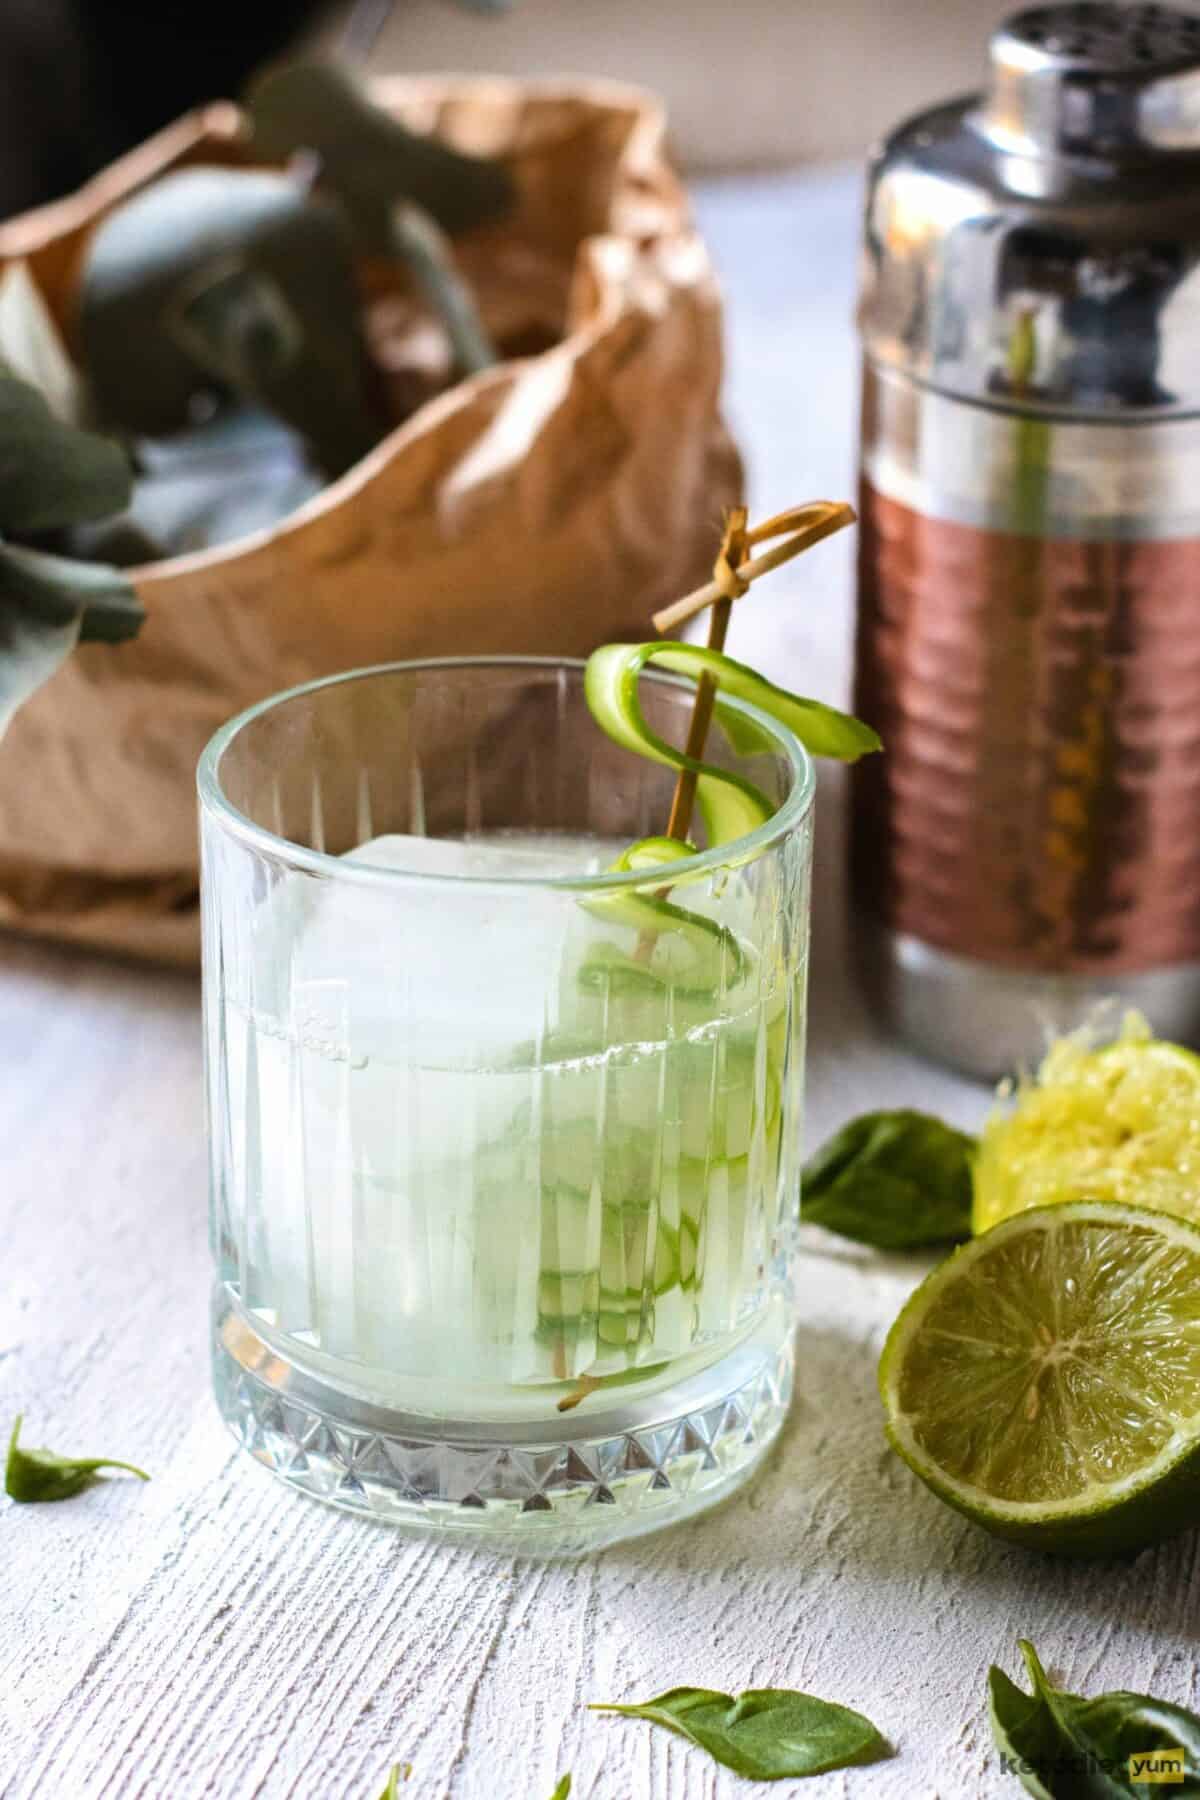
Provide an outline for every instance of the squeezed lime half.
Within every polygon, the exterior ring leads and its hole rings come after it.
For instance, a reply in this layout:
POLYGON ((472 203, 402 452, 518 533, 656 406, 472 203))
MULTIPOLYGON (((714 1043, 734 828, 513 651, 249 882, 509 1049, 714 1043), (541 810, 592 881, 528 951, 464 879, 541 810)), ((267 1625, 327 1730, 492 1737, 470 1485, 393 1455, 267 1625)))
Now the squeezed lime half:
POLYGON ((1131 1014, 1118 1041, 1096 1049, 1083 1033, 1059 1039, 1051 1048, 1035 1080, 1020 1083, 1011 1108, 997 1112, 982 1132, 974 1173, 973 1228, 977 1234, 1025 1210, 1070 1201, 1118 1202, 1166 1212, 1200 1224, 1200 1058, 1180 1046, 1152 1038, 1145 1023, 1131 1014))
POLYGON ((1200 1229, 1156 1211, 1106 1202, 1075 1202, 1022 1212, 959 1248, 925 1279, 891 1328, 879 1369, 889 1440, 912 1469, 939 1497, 990 1531, 1032 1547, 1070 1554, 1103 1554, 1141 1548, 1200 1521, 1200 1229))

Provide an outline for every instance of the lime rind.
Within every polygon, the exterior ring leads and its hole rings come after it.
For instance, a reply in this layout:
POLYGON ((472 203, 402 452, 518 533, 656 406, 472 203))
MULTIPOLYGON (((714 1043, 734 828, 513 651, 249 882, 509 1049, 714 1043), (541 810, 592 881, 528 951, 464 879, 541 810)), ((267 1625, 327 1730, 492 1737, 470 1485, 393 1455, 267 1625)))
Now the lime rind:
POLYGON ((1200 1223, 1200 1058, 1181 1046, 1153 1039, 1144 1020, 1130 1014, 1117 1041, 1099 1048, 1086 1031, 1057 1040, 1036 1077, 1019 1083, 1012 1105, 994 1113, 981 1135, 974 1168, 973 1228, 978 1234, 1021 1212, 1068 1201, 1091 1200, 1142 1206, 1200 1223))
POLYGON ((905 1306, 888 1336, 878 1372, 888 1437, 899 1455, 942 1500, 996 1535, 1060 1554, 1108 1554, 1139 1549, 1200 1521, 1200 1229, 1150 1209, 1087 1201, 1022 1213, 959 1248, 930 1274, 905 1306), (955 1336, 935 1321, 958 1309, 969 1320, 977 1300, 983 1323, 955 1336), (1048 1469, 1065 1491, 1055 1498, 1013 1499, 1013 1487, 1046 1485, 1048 1469), (1099 1227, 1101 1256, 1090 1270, 1078 1256, 1082 1235, 1099 1227), (967 1480, 952 1464, 986 1458, 985 1479, 967 1480), (1087 1338, 1077 1327, 1088 1307, 1110 1310, 1087 1338), (1112 1380, 1111 1405, 1076 1406, 1090 1388, 1102 1396, 1112 1380), (1004 1285, 1015 1269, 1026 1272, 1022 1290, 1014 1293, 1004 1285), (1107 1457, 1114 1471, 1112 1479, 1096 1478, 1107 1457), (930 1350, 935 1335, 947 1344, 930 1350))

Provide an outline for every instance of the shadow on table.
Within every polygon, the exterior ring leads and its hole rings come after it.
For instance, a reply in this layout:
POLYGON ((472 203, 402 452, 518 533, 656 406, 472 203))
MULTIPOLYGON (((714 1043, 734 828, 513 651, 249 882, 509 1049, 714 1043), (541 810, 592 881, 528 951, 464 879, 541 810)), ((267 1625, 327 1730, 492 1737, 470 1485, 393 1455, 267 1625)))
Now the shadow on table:
POLYGON ((918 1607, 926 1614, 955 1605, 955 1590, 969 1590, 977 1607, 981 1594, 993 1589, 1002 1632, 1034 1631, 1039 1618, 1089 1616, 1153 1636, 1170 1620, 1170 1634, 1192 1642, 1200 1639, 1200 1615, 1186 1605, 1199 1540, 1191 1533, 1134 1557, 1085 1562, 1028 1552, 996 1540, 934 1498, 887 1445, 876 1387, 874 1348, 827 1326, 800 1326, 797 1341, 797 1399, 787 1426, 751 1485, 713 1512, 652 1538, 604 1553, 605 1565, 623 1565, 651 1584, 655 1571, 707 1575, 718 1570, 725 1581, 771 1573, 787 1576, 792 1603, 800 1607, 811 1579, 827 1593, 832 1566, 861 1589, 891 1590, 888 1604, 918 1607))

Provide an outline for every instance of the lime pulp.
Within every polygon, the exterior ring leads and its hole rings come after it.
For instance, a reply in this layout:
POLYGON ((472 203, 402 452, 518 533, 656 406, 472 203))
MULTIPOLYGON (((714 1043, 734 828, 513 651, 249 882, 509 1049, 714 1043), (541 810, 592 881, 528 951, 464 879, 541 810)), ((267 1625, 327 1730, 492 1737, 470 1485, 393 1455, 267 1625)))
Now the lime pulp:
POLYGON ((995 1534, 1058 1553, 1101 1554, 1138 1548, 1200 1521, 1200 1229, 1155 1211, 1105 1202, 1082 1202, 1022 1212, 962 1246, 931 1273, 908 1302, 889 1334, 879 1370, 889 1438, 903 1459, 938 1496, 995 1534))

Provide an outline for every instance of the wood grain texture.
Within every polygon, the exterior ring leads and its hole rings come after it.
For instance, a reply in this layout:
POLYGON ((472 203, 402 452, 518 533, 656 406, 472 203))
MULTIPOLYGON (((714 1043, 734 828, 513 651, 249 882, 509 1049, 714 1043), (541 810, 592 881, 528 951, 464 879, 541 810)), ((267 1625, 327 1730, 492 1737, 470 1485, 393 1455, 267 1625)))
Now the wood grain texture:
MULTIPOLYGON (((3 942, 0 947, 0 1425, 23 1406, 31 1441, 125 1456, 154 1472, 150 1486, 115 1479, 60 1507, 0 1506, 0 1795, 16 1800, 375 1800, 390 1762, 411 1760, 413 1800, 545 1800, 562 1770, 573 1769, 577 1800, 730 1800, 755 1791, 667 1733, 583 1711, 586 1700, 639 1698, 675 1683, 796 1685, 866 1710, 897 1747, 892 1761, 770 1791, 867 1800, 998 1800, 1017 1791, 993 1758, 983 1705, 985 1670, 1025 1632, 1072 1688, 1139 1686, 1196 1705, 1197 1542, 1190 1538, 1122 1564, 1062 1566, 998 1546, 938 1505, 884 1449, 873 1372, 884 1329, 924 1265, 812 1237, 805 1261, 797 1410, 759 1483, 708 1520, 577 1564, 521 1564, 407 1539, 321 1508, 234 1456, 207 1393, 207 1259, 197 991, 192 981, 3 942)), ((723 183, 701 193, 702 222, 726 263, 732 311, 732 399, 736 425, 753 449, 756 515, 811 494, 849 492, 854 372, 848 323, 856 225, 853 179, 827 176, 723 183)), ((821 792, 810 1059, 810 1138, 869 1106, 918 1103, 972 1126, 987 1103, 982 1091, 917 1064, 878 1033, 850 980, 842 876, 840 782, 821 792)), ((730 649, 813 692, 845 692, 849 649, 849 549, 836 539, 735 613, 730 649)))

